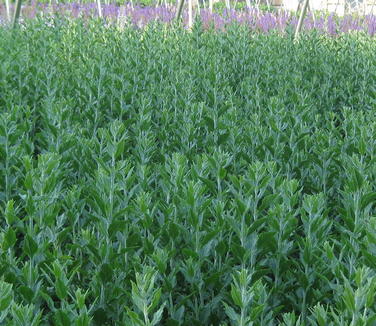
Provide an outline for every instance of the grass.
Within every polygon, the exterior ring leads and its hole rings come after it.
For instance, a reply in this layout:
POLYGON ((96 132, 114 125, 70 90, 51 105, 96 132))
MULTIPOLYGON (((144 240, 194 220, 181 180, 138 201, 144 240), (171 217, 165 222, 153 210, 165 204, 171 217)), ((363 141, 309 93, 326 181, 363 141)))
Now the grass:
POLYGON ((202 31, 197 25, 192 32, 155 25, 141 30, 128 28, 122 31, 93 22, 55 20, 53 28, 42 21, 28 22, 25 29, 0 28, 0 208, 0 325, 274 325, 374 325, 376 318, 374 300, 376 286, 375 151, 376 120, 375 115, 375 43, 368 37, 348 35, 333 38, 311 34, 294 43, 291 36, 251 34, 244 28, 235 25, 226 32, 202 31))

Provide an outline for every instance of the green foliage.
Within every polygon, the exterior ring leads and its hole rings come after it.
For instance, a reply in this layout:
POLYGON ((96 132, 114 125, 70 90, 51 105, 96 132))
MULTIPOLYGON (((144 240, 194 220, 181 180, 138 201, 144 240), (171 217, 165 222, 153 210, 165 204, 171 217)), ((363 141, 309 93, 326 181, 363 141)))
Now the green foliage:
POLYGON ((164 307, 164 303, 152 316, 151 314, 158 306, 162 293, 162 288, 155 290, 154 289, 156 274, 153 269, 146 266, 142 274, 140 273, 136 273, 136 283, 132 282, 132 286, 131 299, 135 308, 138 313, 126 307, 128 318, 125 322, 126 325, 153 326, 158 325, 161 319, 164 307))
MULTIPOLYGON (((273 6, 268 6, 267 4, 261 3, 263 4, 259 4, 257 8, 261 11, 264 12, 271 12, 271 13, 275 12, 279 9, 278 8, 273 6)), ((214 3, 213 7, 214 11, 221 13, 227 8, 226 6, 226 2, 224 1, 220 1, 215 3, 214 3)), ((237 2, 231 3, 231 9, 240 10, 246 10, 247 6, 245 1, 241 1, 237 2)), ((251 5, 254 7, 256 6, 254 2, 251 1, 251 5)))
POLYGON ((202 31, 197 25, 191 32, 177 27, 149 26, 142 30, 101 25, 97 22, 56 20, 48 24, 36 20, 19 29, 0 28, 0 325, 184 325, 374 325, 376 318, 374 299, 376 290, 376 204, 375 134, 376 62, 374 41, 360 35, 332 38, 311 34, 294 43, 291 36, 253 34, 239 25, 226 31, 202 31))
MULTIPOLYGON (((223 13, 222 12, 227 9, 226 4, 224 1, 218 1, 220 2, 215 2, 213 5, 213 10, 219 13, 223 13)), ((237 2, 233 4, 231 4, 231 9, 239 10, 243 10, 243 9, 247 8, 245 2, 237 2)))

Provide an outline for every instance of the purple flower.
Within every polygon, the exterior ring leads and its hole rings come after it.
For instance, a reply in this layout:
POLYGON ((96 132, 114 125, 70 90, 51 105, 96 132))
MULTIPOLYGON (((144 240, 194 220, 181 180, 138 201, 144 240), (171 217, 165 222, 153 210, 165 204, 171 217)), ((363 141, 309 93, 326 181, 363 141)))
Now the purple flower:
POLYGON ((376 33, 376 16, 372 15, 367 15, 365 21, 366 19, 366 25, 367 31, 369 35, 374 36, 376 33))
POLYGON ((329 35, 333 35, 333 36, 337 34, 337 29, 334 15, 332 14, 328 16, 327 26, 329 35))

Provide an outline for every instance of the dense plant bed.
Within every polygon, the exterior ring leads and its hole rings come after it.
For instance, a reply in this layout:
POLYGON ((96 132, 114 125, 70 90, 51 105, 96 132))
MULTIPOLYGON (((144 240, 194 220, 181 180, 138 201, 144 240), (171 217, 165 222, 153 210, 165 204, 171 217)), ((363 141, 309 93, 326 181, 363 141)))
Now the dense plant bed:
POLYGON ((21 29, 0 29, 0 325, 351 325, 375 325, 376 255, 375 183, 376 179, 375 42, 362 36, 325 37, 311 34, 294 43, 289 36, 250 34, 247 28, 233 27, 226 32, 203 32, 198 26, 190 32, 183 29, 155 26, 140 30, 126 27, 123 31, 98 23, 57 21, 53 28, 36 21, 21 29))

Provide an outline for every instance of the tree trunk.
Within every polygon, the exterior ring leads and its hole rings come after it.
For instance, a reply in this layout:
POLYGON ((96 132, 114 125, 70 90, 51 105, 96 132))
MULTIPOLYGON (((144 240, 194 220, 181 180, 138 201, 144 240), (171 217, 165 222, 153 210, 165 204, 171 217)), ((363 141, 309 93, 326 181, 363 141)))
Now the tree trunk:
POLYGON ((22 0, 17 0, 16 2, 16 6, 14 14, 13 23, 13 28, 15 27, 19 19, 20 14, 21 10, 22 0))
POLYGON ((299 19, 297 27, 295 33, 294 40, 296 41, 298 39, 303 23, 303 21, 305 17, 307 9, 309 2, 309 0, 305 0, 303 6, 299 19))
POLYGON ((11 20, 10 5, 9 0, 5 0, 5 4, 7 17, 7 21, 10 22, 11 20))
POLYGON ((191 29, 193 25, 193 5, 192 0, 188 0, 188 28, 191 29))
POLYGON ((102 11, 101 4, 101 0, 97 0, 98 14, 101 19, 102 17, 102 11))
POLYGON ((176 21, 178 21, 180 19, 182 12, 184 4, 184 0, 179 0, 177 11, 176 16, 176 21))

